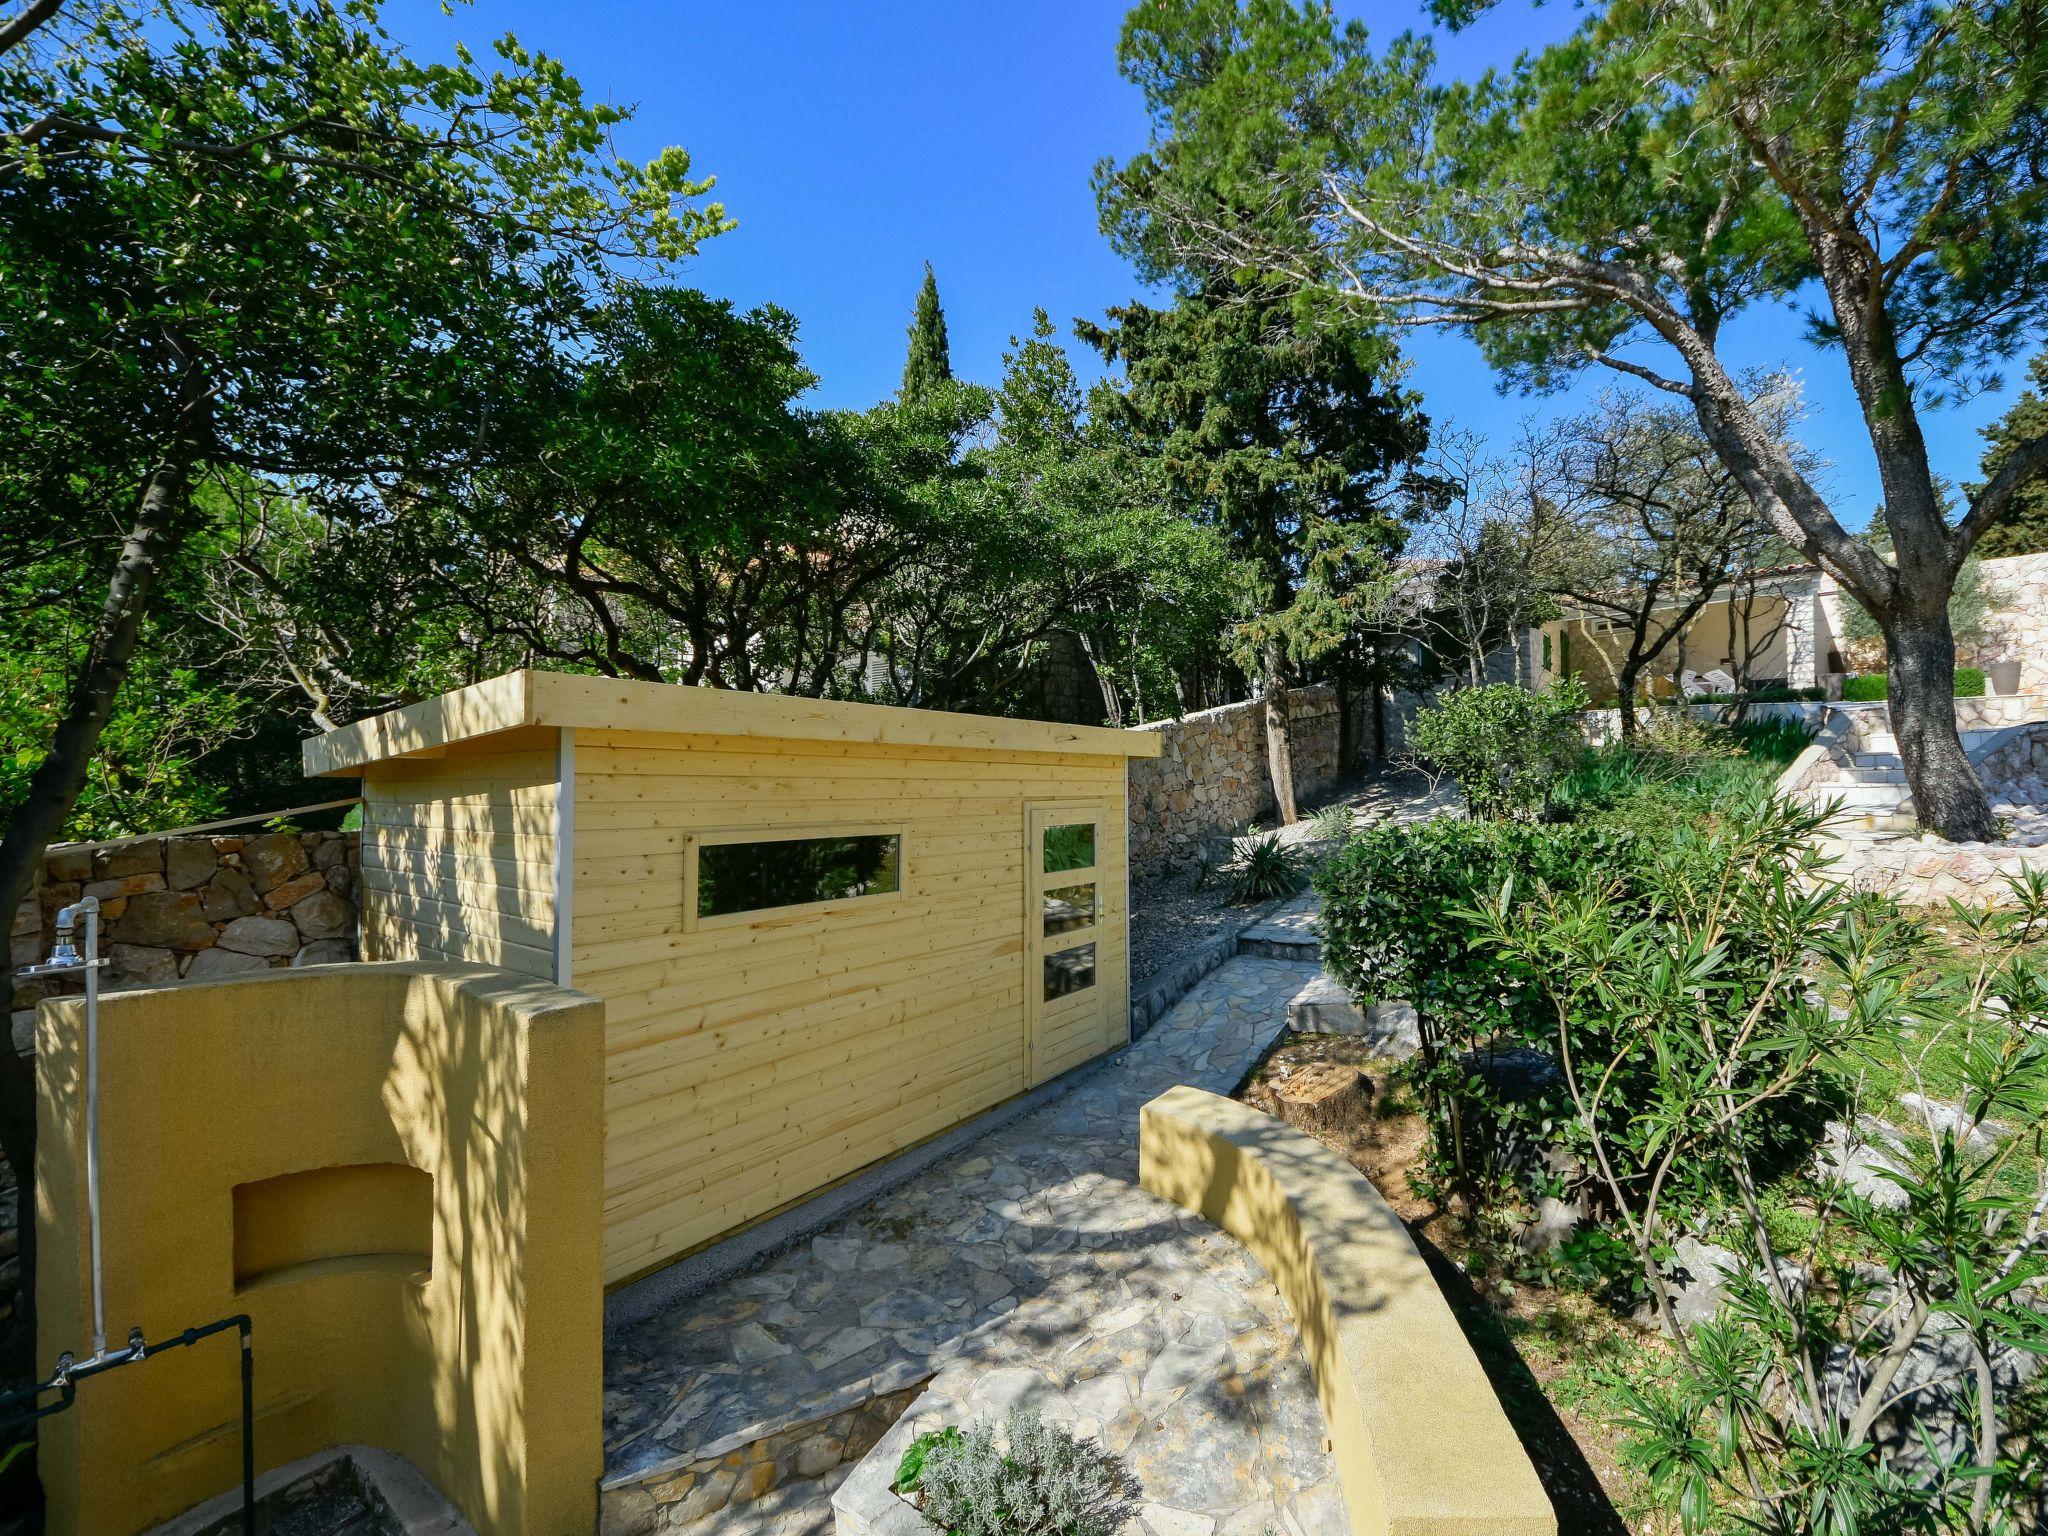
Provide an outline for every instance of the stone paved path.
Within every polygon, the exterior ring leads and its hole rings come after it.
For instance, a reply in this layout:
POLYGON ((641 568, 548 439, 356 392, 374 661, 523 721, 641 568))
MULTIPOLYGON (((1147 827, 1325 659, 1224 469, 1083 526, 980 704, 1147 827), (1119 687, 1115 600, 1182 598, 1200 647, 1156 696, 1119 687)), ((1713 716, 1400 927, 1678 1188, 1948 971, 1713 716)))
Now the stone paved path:
MULTIPOLYGON (((1318 1406, 1283 1302, 1252 1258, 1218 1230, 1136 1187, 1138 1108, 1177 1082, 1228 1092, 1284 1026, 1284 1007, 1316 969, 1300 963, 1243 956, 1210 975, 1120 1059, 1087 1076, 1077 1087, 751 1272, 629 1330, 606 1353, 607 1524, 630 1530, 654 1511, 623 1508, 673 1470, 937 1376, 963 1394, 989 1373, 1030 1369, 1082 1400, 1106 1442, 1133 1459, 1161 1532, 1309 1536, 1343 1526, 1318 1406)), ((825 1529, 815 1505, 794 1504, 788 1487, 749 1529, 785 1536, 825 1529)), ((741 1530, 742 1505, 717 1516, 719 1530, 741 1530)))

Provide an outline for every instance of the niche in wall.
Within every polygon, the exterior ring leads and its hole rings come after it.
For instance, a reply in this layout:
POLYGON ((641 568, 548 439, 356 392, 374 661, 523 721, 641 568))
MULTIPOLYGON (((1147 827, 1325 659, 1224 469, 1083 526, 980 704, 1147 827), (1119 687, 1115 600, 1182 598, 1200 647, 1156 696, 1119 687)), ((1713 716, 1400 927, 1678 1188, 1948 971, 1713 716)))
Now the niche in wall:
POLYGON ((364 1270, 425 1278, 431 1270, 433 1242, 433 1179, 427 1172, 398 1162, 329 1166, 234 1186, 234 1278, 237 1291, 334 1272, 364 1270))

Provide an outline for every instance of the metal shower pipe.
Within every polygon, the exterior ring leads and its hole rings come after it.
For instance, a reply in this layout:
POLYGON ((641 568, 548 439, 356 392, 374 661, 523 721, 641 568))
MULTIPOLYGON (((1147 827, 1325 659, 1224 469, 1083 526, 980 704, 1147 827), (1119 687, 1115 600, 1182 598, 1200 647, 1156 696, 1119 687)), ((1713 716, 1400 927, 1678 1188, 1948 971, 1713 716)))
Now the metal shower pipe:
POLYGON ((91 1356, 79 1361, 68 1351, 62 1354, 50 1379, 0 1396, 0 1423, 7 1422, 17 1403, 27 1408, 15 1418, 39 1419, 72 1406, 78 1380, 142 1360, 166 1348, 185 1347, 234 1327, 240 1346, 242 1455, 242 1529, 245 1536, 255 1536, 252 1320, 243 1313, 183 1331, 154 1344, 147 1343, 140 1328, 131 1329, 127 1347, 110 1352, 106 1345, 99 1158, 99 1054, 98 1047, 100 902, 88 894, 57 912, 55 940, 50 957, 17 973, 25 978, 48 977, 83 971, 86 1023, 86 1152, 93 1328, 91 1356), (72 937, 83 919, 85 946, 82 956, 72 937), (56 1403, 43 1404, 40 1397, 49 1390, 59 1393, 56 1403))

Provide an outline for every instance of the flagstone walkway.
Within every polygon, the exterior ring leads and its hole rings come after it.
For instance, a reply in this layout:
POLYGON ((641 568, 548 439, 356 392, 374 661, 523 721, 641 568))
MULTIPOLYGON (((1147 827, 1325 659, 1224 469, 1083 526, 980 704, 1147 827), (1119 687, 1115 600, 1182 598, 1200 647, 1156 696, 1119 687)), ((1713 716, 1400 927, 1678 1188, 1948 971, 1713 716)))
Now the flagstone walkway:
POLYGON ((1320 1536, 1344 1526, 1319 1408, 1284 1303, 1253 1259, 1219 1230, 1137 1188, 1138 1108, 1162 1090, 1181 1082, 1227 1093, 1284 1027, 1286 1003, 1318 972, 1314 964, 1247 956, 1231 960, 1203 981, 1126 1053, 1085 1076, 1074 1089, 744 1275, 629 1329, 606 1352, 605 1531, 622 1535, 712 1520, 716 1529, 793 1535, 831 1529, 825 1501, 849 1460, 888 1427, 873 1417, 878 1397, 895 1413, 932 1379, 968 1398, 981 1378, 1047 1382, 1090 1433, 1129 1459, 1146 1492, 1146 1525, 1159 1536, 1320 1536))

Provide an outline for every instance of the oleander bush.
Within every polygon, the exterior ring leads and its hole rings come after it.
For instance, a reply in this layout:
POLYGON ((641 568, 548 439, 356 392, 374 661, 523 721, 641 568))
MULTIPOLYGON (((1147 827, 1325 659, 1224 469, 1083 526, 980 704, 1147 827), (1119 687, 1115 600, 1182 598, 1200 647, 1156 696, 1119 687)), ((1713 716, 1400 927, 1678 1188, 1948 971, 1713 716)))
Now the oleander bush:
MULTIPOLYGON (((1656 1177, 1676 1204, 1703 1209, 1726 1197, 1725 1175, 1708 1160, 1688 1158, 1659 1170, 1655 1147, 1616 1128, 1577 1122, 1567 1089, 1572 1058, 1609 1055, 1631 1023, 1590 1004, 1560 1019, 1543 976, 1489 940, 1499 910, 1541 912, 1574 902, 1594 905, 1651 953, 1681 945, 1696 908, 1722 887, 1778 878, 1764 853, 1791 855, 1819 815, 1782 814, 1754 795, 1721 822, 1671 824, 1654 833, 1594 819, 1552 824, 1450 820, 1373 829, 1352 840, 1317 872, 1325 966, 1362 1002, 1406 999, 1416 1008, 1422 1049, 1411 1071, 1430 1129, 1427 1178, 1482 1211, 1550 1192, 1591 1167, 1593 1131, 1609 1134, 1618 1186, 1631 1190, 1656 1177)), ((1810 1101, 1781 1103, 1777 1115, 1758 1127, 1758 1154, 1775 1168, 1809 1150, 1834 1099, 1817 1087, 1810 1101)), ((1783 961, 1784 936, 1759 922, 1727 925, 1724 975, 1732 984, 1752 981, 1783 961)), ((1626 1125, 1647 1063, 1621 1054, 1603 1113, 1626 1125)), ((1797 999, 1778 993, 1765 1002, 1755 1027, 1776 1029, 1797 999)))
MULTIPOLYGON (((1531 980, 1558 1032, 1568 1111, 1676 1353, 1662 1379, 1619 1385, 1624 1454, 1678 1510, 1683 1529, 1847 1536, 1857 1532, 2000 1532, 2032 1529, 2048 1465, 2039 1435, 2014 1434, 2020 1360, 2048 1352, 2048 1316, 2041 1310, 2048 1180, 2039 1141, 2048 1112, 2048 1040, 2031 1023, 2048 1010, 2048 976, 2026 951, 2048 921, 2048 874, 2011 880, 2011 911, 1953 911, 1979 960, 1964 973, 1928 971, 1924 934, 1827 878, 1809 846, 1810 813, 1767 803, 1714 833, 1728 878, 1652 876, 1660 898, 1636 912, 1587 885, 1527 901, 1506 884, 1484 905, 1482 949, 1531 980), (1787 1121, 1869 1075, 1922 1088, 1930 1040, 1942 1042, 1959 1076, 1922 1115, 1924 1136, 1886 1150, 1873 1184, 1799 1162, 1770 1184, 1774 1142, 1787 1121), (1697 1224, 1668 1169, 1703 1166, 1725 1198, 1715 1236, 1736 1256, 1718 1311, 1692 1326, 1679 1323, 1664 1258, 1674 1237, 1697 1224), (1795 1226, 1772 1219, 1789 1197, 1800 1212, 1795 1226)), ((1855 1101, 1837 1113, 1860 1124, 1855 1101)))

